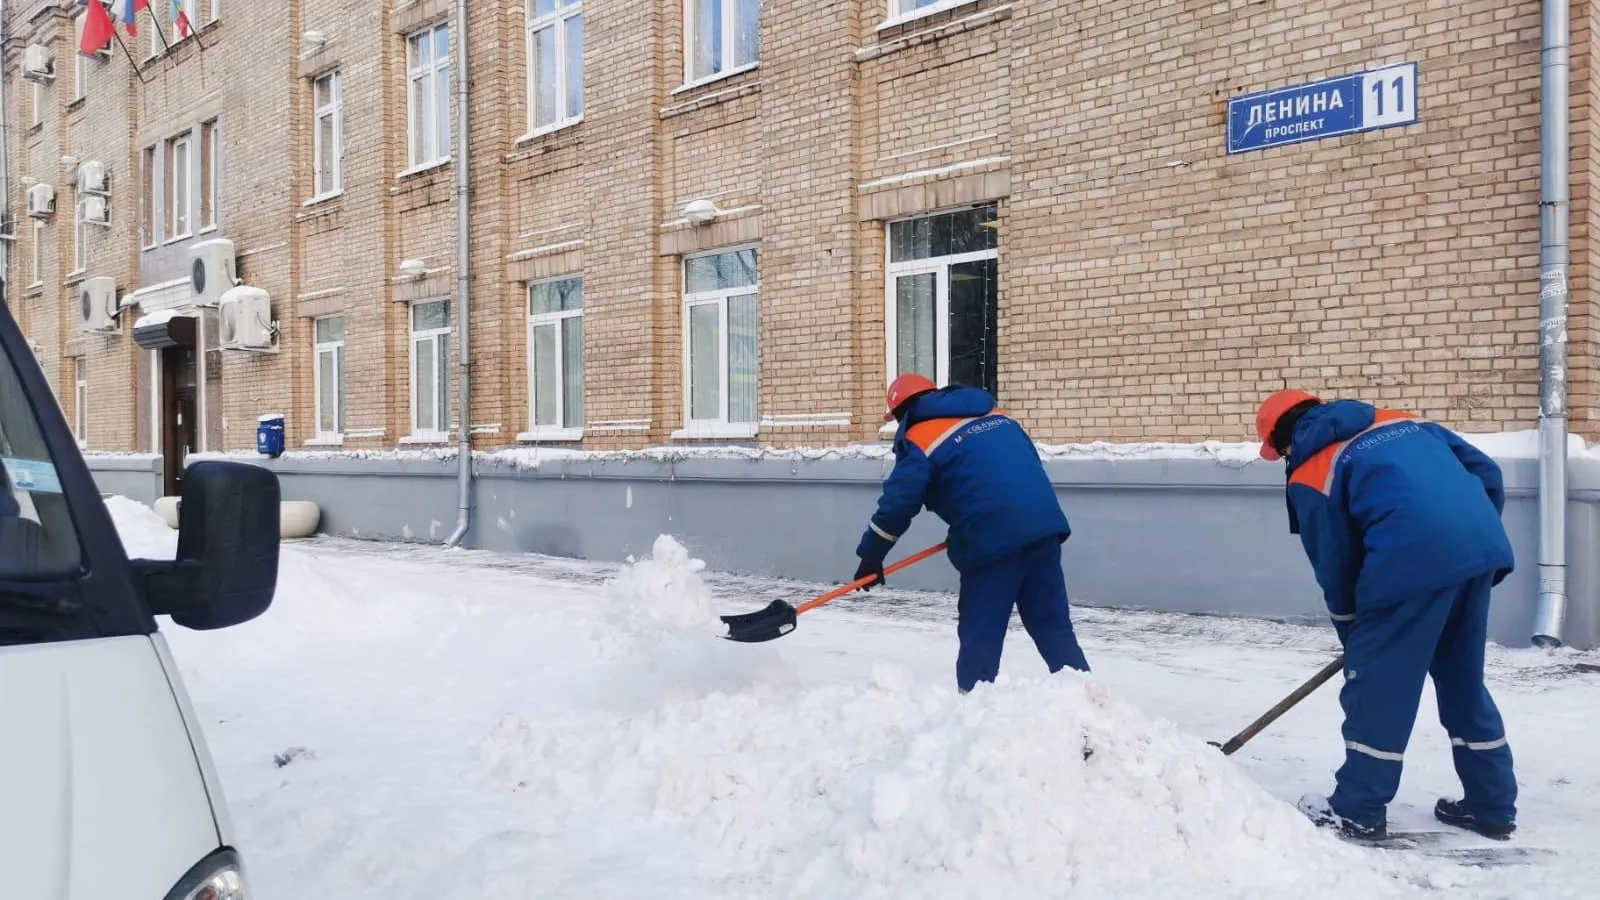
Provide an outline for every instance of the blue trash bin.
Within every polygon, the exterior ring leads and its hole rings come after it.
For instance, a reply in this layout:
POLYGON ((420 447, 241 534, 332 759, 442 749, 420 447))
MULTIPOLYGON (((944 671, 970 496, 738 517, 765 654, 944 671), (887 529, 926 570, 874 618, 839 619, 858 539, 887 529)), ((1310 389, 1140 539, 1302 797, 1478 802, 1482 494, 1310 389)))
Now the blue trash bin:
POLYGON ((284 451, 285 441, 285 415, 274 413, 260 417, 257 432, 257 448, 259 454, 273 458, 280 457, 284 451))

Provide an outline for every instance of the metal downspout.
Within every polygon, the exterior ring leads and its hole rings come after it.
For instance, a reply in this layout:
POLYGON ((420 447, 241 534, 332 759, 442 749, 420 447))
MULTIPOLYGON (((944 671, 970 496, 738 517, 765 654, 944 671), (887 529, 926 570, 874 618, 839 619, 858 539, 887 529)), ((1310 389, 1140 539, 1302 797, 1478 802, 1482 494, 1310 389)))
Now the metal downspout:
POLYGON ((455 161, 457 214, 457 316, 459 335, 457 358, 459 398, 457 414, 459 418, 458 525, 446 543, 447 547, 457 547, 470 528, 472 467, 470 405, 469 251, 470 247, 468 226, 470 192, 469 169, 469 93, 467 0, 455 0, 456 57, 451 76, 455 79, 456 133, 455 161))
POLYGON ((1567 442, 1568 436, 1567 383, 1569 224, 1569 44, 1570 30, 1568 0, 1543 0, 1543 36, 1541 86, 1541 166, 1540 391, 1539 592, 1531 642, 1541 647, 1560 647, 1566 608, 1567 442))

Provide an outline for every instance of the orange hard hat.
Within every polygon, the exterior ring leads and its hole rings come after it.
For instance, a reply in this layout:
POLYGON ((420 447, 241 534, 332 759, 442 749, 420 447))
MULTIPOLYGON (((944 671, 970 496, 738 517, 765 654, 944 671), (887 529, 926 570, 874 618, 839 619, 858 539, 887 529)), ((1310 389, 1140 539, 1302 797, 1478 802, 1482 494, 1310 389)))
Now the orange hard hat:
POLYGON ((1301 390, 1280 390, 1268 396, 1259 407, 1256 417, 1256 429, 1258 437, 1262 444, 1259 456, 1266 460, 1279 460, 1281 456, 1271 443, 1272 434, 1282 416, 1295 407, 1306 402, 1321 402, 1319 398, 1301 390))
POLYGON ((885 422, 893 421, 895 410, 914 396, 926 392, 937 390, 936 384, 925 376, 917 373, 908 373, 897 376, 889 386, 886 397, 887 410, 884 418, 885 422))

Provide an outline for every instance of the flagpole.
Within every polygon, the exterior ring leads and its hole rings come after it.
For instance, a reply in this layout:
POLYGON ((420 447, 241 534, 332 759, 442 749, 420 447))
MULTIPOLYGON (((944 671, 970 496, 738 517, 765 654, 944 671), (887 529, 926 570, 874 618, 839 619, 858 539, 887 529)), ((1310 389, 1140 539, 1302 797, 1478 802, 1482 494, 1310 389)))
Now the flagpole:
POLYGON ((135 61, 122 38, 120 33, 113 27, 112 32, 118 44, 123 50, 130 63, 130 66, 141 83, 147 85, 148 81, 143 76, 139 66, 135 61))

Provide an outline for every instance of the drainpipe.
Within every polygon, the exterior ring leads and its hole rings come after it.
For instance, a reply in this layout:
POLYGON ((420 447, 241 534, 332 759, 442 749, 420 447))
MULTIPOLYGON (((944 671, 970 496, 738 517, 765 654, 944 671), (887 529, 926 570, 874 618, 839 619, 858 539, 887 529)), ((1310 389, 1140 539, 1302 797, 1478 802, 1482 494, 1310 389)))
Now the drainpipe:
POLYGON ((459 422, 458 520, 456 529, 446 542, 447 547, 456 547, 469 531, 472 467, 470 405, 469 251, 470 247, 468 225, 470 190, 469 174, 468 41, 467 0, 455 0, 455 41, 456 57, 453 69, 457 126, 455 160, 457 215, 457 316, 459 335, 457 358, 459 386, 458 412, 459 422))
POLYGON ((1543 33, 1541 95, 1541 191, 1540 396, 1539 591, 1532 638, 1536 647, 1560 647, 1566 608, 1567 429, 1566 387, 1569 297, 1568 286, 1569 240, 1569 0, 1543 0, 1543 33))

